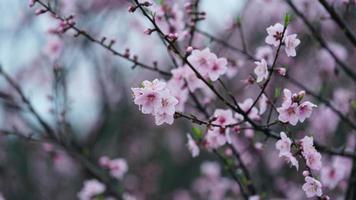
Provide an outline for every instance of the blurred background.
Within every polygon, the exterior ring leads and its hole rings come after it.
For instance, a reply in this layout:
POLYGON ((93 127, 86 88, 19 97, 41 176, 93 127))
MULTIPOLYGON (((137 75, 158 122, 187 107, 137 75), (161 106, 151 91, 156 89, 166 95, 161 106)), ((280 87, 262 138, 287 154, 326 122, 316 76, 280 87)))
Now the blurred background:
MULTIPOLYGON (((137 67, 133 69, 131 64, 82 37, 73 37, 71 30, 62 35, 51 34, 51 30, 59 23, 48 14, 36 16, 34 11, 41 6, 30 8, 26 0, 0 0, 0 64, 3 70, 17 82, 38 113, 56 130, 65 129, 76 143, 82 147, 83 153, 94 161, 105 155, 111 158, 125 158, 130 168, 123 181, 124 188, 139 199, 227 199, 229 191, 236 192, 237 185, 228 178, 216 183, 214 187, 219 193, 213 198, 213 192, 209 190, 207 198, 201 195, 204 171, 200 166, 206 161, 217 161, 216 157, 207 151, 193 160, 186 146, 186 133, 192 132, 192 124, 183 120, 177 120, 173 125, 155 126, 153 117, 142 114, 132 100, 131 87, 138 87, 142 81, 161 77, 157 74, 137 67)), ((55 145, 23 139, 12 132, 41 139, 41 127, 28 110, 12 87, 1 77, 0 82, 0 141, 0 191, 6 199, 24 199, 29 200, 46 199, 76 199, 84 180, 91 178, 90 173, 64 151, 55 145)), ((143 33, 151 25, 138 13, 129 13, 128 8, 131 4, 124 0, 50 0, 52 7, 63 16, 75 15, 76 24, 97 38, 105 37, 116 41, 112 48, 124 53, 128 47, 132 55, 138 55, 140 61, 150 64, 156 61, 162 70, 170 71, 172 64, 164 46, 155 34, 149 35, 143 33)), ((284 14, 290 12, 288 6, 281 1, 265 0, 201 0, 199 9, 206 12, 206 19, 199 23, 199 28, 237 47, 241 47, 240 34, 234 24, 241 19, 250 53, 255 54, 258 47, 264 46, 265 28, 277 22, 282 23, 284 14)), ((346 107, 345 113, 350 113, 351 101, 354 97, 355 85, 341 73, 330 60, 330 55, 320 56, 324 53, 297 17, 292 17, 291 32, 297 33, 302 42, 297 51, 299 56, 292 60, 282 55, 280 65, 286 67, 289 74, 317 93, 346 107)), ((268 195, 287 198, 283 191, 283 184, 289 192, 296 191, 290 199, 303 199, 300 186, 303 178, 295 179, 301 182, 289 183, 285 178, 297 176, 288 167, 282 172, 283 165, 274 149, 274 140, 263 143, 266 151, 260 152, 248 146, 263 140, 258 137, 252 139, 242 136, 236 143, 241 150, 247 149, 243 156, 259 186, 268 195)), ((208 38, 198 34, 194 46, 199 47, 209 47, 220 55, 236 61, 230 77, 224 77, 240 101, 257 95, 258 88, 245 86, 243 82, 253 70, 254 64, 241 55, 226 49, 208 38)), ((312 132, 322 143, 338 146, 345 144, 351 129, 333 118, 338 118, 312 97, 306 96, 321 107, 316 114, 322 116, 331 115, 322 119, 316 117, 305 125, 296 128, 296 136, 302 136, 305 131, 312 132), (329 120, 335 122, 327 127, 323 125, 329 120)), ((349 45, 336 25, 326 18, 325 11, 314 1, 295 1, 304 12, 322 31, 344 61, 350 63, 355 70, 355 49, 349 45)), ((280 88, 288 87, 296 92, 301 89, 282 80, 276 80, 273 85, 280 88)), ((178 7, 184 15, 184 0, 174 1, 165 0, 165 4, 178 7)), ((347 16, 351 25, 356 23, 354 4, 349 10, 347 16)), ((346 12, 345 5, 336 1, 335 6, 342 12, 346 12)), ((345 188, 341 184, 334 197, 341 197, 345 188)), ((197 111, 187 106, 187 113, 197 111)), ((222 166, 221 171, 224 177, 228 177, 222 166)), ((332 158, 327 157, 325 163, 331 162, 332 158)), ((217 107, 209 106, 211 112, 217 107)))

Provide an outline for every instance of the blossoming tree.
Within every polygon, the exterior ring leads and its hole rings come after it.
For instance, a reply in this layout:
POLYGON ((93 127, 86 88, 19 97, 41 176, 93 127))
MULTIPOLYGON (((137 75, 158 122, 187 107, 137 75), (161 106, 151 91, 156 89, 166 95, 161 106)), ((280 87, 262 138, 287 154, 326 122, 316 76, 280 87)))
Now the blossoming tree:
MULTIPOLYGON (((201 7, 205 0, 159 1, 133 0, 128 2, 110 1, 105 3, 95 0, 83 7, 63 1, 30 0, 29 5, 37 17, 50 19, 54 25, 47 32, 53 38, 45 49, 46 56, 53 67, 51 82, 54 93, 47 98, 53 105, 54 121, 42 116, 36 109, 36 101, 31 101, 24 89, 25 85, 3 68, 0 72, 9 88, 0 95, 8 109, 7 116, 20 121, 24 128, 8 120, 10 125, 0 132, 30 142, 40 143, 44 153, 55 156, 51 162, 64 162, 58 155, 68 158, 68 163, 76 163, 86 173, 75 196, 81 200, 98 199, 217 199, 245 199, 249 200, 278 199, 356 199, 356 128, 355 71, 356 33, 356 1, 347 0, 342 1, 312 0, 261 0, 245 1, 245 7, 235 16, 228 16, 230 20, 217 17, 226 26, 213 34, 202 28, 214 30, 200 25, 207 21, 211 15, 201 7), (78 137, 68 118, 71 112, 71 100, 67 93, 70 68, 64 66, 65 60, 76 55, 72 52, 64 56, 64 49, 80 45, 81 40, 84 46, 75 50, 86 52, 84 57, 94 62, 98 93, 103 100, 101 113, 83 139, 78 137), (80 9, 92 12, 111 9, 122 11, 125 16, 137 20, 132 22, 114 18, 122 24, 134 24, 124 37, 129 37, 132 32, 141 34, 134 39, 139 45, 138 49, 124 46, 124 39, 109 39, 100 32, 95 33, 95 27, 82 27, 84 17, 75 13, 67 15, 61 10, 69 6, 80 13, 80 9), (115 61, 110 60, 117 57, 127 62, 118 66, 124 68, 129 63, 134 71, 139 71, 139 75, 132 79, 114 73, 115 61), (157 143, 167 143, 172 152, 171 156, 160 155, 158 161, 142 162, 142 158, 152 156, 154 151, 162 152, 157 143), (117 77, 130 79, 129 84, 124 87, 121 97, 117 97, 117 77), (158 185, 159 171, 169 171, 162 179, 168 177, 167 185, 170 189, 158 185), (104 52, 101 56, 110 57, 103 60, 93 58, 97 56, 88 48, 97 48, 104 52), (118 118, 119 112, 115 109, 131 107, 135 117, 129 118, 128 110, 118 118), (193 162, 183 170, 176 171, 179 162, 193 162), (165 167, 157 166, 164 159, 172 160, 165 167), (144 134, 162 131, 164 136, 155 133, 149 138, 144 134), (127 106, 119 103, 125 98, 129 100, 127 106), (119 132, 126 133, 118 139, 115 134, 119 132), (24 109, 29 112, 27 118, 21 113, 24 109), (73 40, 68 44, 64 43, 67 37, 73 40), (138 132, 139 136, 130 136, 131 132, 138 132), (116 138, 121 142, 111 145, 116 138), (12 116, 19 113, 18 119, 12 116)), ((15 199, 10 188, 3 196, 15 199)), ((66 167, 71 171, 76 167, 66 167)))

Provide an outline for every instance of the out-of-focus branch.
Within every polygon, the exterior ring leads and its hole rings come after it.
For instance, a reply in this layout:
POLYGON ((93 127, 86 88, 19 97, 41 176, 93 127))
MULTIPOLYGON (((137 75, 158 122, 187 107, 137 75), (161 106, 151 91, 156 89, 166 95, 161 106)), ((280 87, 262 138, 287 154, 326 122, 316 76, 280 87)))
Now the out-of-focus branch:
MULTIPOLYGON (((135 56, 132 59, 131 57, 119 52, 112 47, 112 44, 107 44, 104 39, 98 39, 91 35, 86 31, 81 29, 74 25, 70 25, 72 26, 68 27, 76 32, 75 37, 77 37, 81 35, 93 43, 98 45, 109 51, 114 55, 124 59, 132 63, 134 65, 131 67, 135 68, 137 66, 148 70, 155 71, 162 75, 167 76, 171 75, 170 72, 165 71, 160 69, 155 66, 151 66, 146 64, 142 62, 139 62, 135 56)), ((60 15, 53 10, 49 5, 40 0, 36 0, 36 2, 40 4, 43 7, 50 13, 55 16, 58 20, 65 21, 65 17, 60 16, 60 15)))
POLYGON ((24 104, 27 106, 29 110, 43 128, 45 130, 49 137, 53 139, 57 139, 57 138, 54 131, 41 117, 34 108, 29 100, 24 94, 19 85, 3 70, 1 64, 0 67, 0 75, 4 77, 6 81, 7 82, 14 88, 17 93, 20 97, 24 104))
POLYGON ((330 6, 326 0, 319 0, 320 3, 330 15, 331 17, 343 32, 345 35, 353 45, 354 46, 356 47, 356 37, 355 35, 343 19, 339 15, 331 5, 330 6))
MULTIPOLYGON (((122 189, 118 190, 120 188, 118 182, 93 162, 86 157, 81 154, 81 148, 77 147, 71 142, 64 142, 57 137, 55 132, 45 121, 37 112, 32 105, 30 101, 24 94, 22 90, 18 84, 3 70, 0 65, 0 75, 4 77, 7 83, 11 85, 15 89, 16 93, 20 96, 23 102, 29 109, 31 114, 33 115, 43 128, 48 136, 49 137, 45 139, 50 141, 55 144, 61 147, 70 155, 76 160, 82 164, 91 174, 103 182, 107 186, 110 193, 119 199, 122 199, 122 189)), ((22 138, 32 139, 34 138, 29 137, 16 134, 22 138)), ((4 133, 12 133, 8 131, 4 133)))
POLYGON ((332 57, 333 57, 336 62, 341 68, 345 73, 347 75, 354 81, 356 82, 356 74, 355 72, 351 70, 351 68, 339 58, 338 57, 330 48, 325 40, 324 40, 319 31, 316 30, 303 13, 297 9, 297 8, 291 0, 285 0, 286 2, 295 13, 297 15, 300 17, 308 29, 309 29, 313 36, 325 50, 327 50, 332 57))

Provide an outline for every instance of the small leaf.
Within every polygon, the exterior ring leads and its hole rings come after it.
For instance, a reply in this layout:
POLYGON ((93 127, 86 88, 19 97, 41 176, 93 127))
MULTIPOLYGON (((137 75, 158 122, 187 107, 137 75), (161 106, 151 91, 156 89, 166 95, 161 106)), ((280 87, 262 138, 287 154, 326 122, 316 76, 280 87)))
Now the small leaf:
POLYGON ((284 25, 286 28, 289 24, 291 20, 291 15, 287 13, 286 12, 284 19, 284 25))
POLYGON ((193 138, 197 140, 201 140, 203 137, 203 131, 198 127, 193 126, 192 130, 193 134, 193 138))
POLYGON ((278 86, 275 90, 275 98, 277 98, 281 96, 281 90, 278 86))
POLYGON ((356 110, 356 100, 352 100, 351 102, 351 106, 353 110, 356 110))

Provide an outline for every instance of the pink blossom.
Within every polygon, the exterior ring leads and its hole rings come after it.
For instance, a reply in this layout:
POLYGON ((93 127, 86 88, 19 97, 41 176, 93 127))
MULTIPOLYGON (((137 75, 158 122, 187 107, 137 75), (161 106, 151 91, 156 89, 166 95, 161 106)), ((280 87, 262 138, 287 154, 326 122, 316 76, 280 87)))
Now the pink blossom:
POLYGON ((176 110, 176 111, 183 112, 185 107, 185 104, 188 99, 189 92, 187 88, 183 88, 183 90, 181 87, 177 87, 177 86, 176 82, 172 79, 168 82, 167 83, 167 90, 168 88, 170 92, 172 96, 173 96, 178 100, 178 104, 175 106, 176 110))
POLYGON ((260 62, 256 61, 255 64, 256 64, 256 68, 254 70, 255 75, 256 73, 257 78, 256 82, 258 83, 264 80, 265 79, 267 79, 269 74, 266 61, 264 60, 266 59, 262 59, 260 62))
POLYGON ((313 138, 308 136, 305 136, 304 138, 300 140, 302 148, 302 154, 306 161, 307 166, 312 169, 315 170, 320 170, 322 165, 321 159, 321 155, 320 153, 316 151, 315 147, 313 145, 313 138))
POLYGON ((222 75, 224 75, 227 71, 227 60, 224 58, 217 58, 213 60, 210 66, 208 73, 210 80, 215 81, 222 75))
POLYGON ((197 89, 204 87, 204 83, 199 79, 198 78, 194 72, 186 65, 185 66, 174 69, 171 71, 173 76, 171 80, 173 80, 178 84, 174 86, 176 87, 178 86, 182 88, 186 86, 187 86, 191 92, 193 92, 197 89))
POLYGON ((187 58, 190 63, 194 66, 203 77, 207 77, 211 63, 216 59, 216 55, 212 53, 211 53, 209 48, 204 48, 206 49, 200 50, 196 49, 192 51, 191 55, 187 58))
POLYGON ((192 138, 190 134, 187 134, 188 142, 187 141, 187 146, 192 155, 192 157, 197 157, 199 155, 200 151, 200 150, 194 139, 192 138))
POLYGON ((125 174, 127 173, 128 169, 128 165, 125 159, 119 158, 118 158, 110 161, 109 164, 110 174, 114 177, 118 179, 122 179, 125 174))
POLYGON ((143 114, 150 114, 154 112, 154 108, 158 106, 161 102, 161 98, 160 93, 151 89, 145 88, 134 88, 131 90, 133 90, 135 98, 134 101, 135 104, 140 105, 140 108, 143 114))
POLYGON ((203 163, 200 168, 202 174, 208 177, 215 178, 219 177, 220 175, 220 169, 221 171, 219 163, 215 162, 207 161, 203 163))
POLYGON ((224 126, 236 123, 236 120, 234 119, 232 111, 229 109, 225 110, 221 109, 216 109, 213 115, 213 117, 216 119, 212 122, 215 124, 222 126, 224 126))
POLYGON ((191 54, 187 59, 197 70, 204 78, 210 78, 210 80, 215 81, 222 75, 224 75, 227 71, 227 60, 224 58, 218 58, 214 53, 210 52, 210 48, 206 48, 202 50, 193 50, 191 54))
POLYGON ((159 104, 158 102, 156 109, 155 107, 156 113, 160 114, 165 113, 169 115, 173 115, 175 112, 175 105, 179 104, 178 103, 178 101, 174 96, 170 95, 168 90, 165 91, 161 93, 162 97, 159 104))
POLYGON ((211 149, 216 149, 226 144, 227 140, 226 134, 225 132, 221 133, 220 130, 220 128, 216 128, 216 127, 208 130, 205 136, 205 144, 206 148, 211 149))
POLYGON ((173 124, 174 120, 174 115, 171 115, 167 113, 157 113, 153 116, 155 116, 155 124, 158 125, 163 125, 161 124, 166 123, 170 125, 173 124))
POLYGON ((78 194, 78 198, 81 200, 90 200, 95 196, 100 194, 104 192, 106 188, 105 185, 98 181, 94 179, 90 179, 92 180, 86 180, 82 189, 78 194))
POLYGON ((276 147, 279 151, 279 157, 283 156, 283 155, 291 153, 290 152, 290 150, 292 142, 290 138, 285 134, 286 133, 282 131, 280 134, 281 139, 276 142, 276 147))
POLYGON ((151 114, 155 116, 155 121, 156 125, 161 125, 164 123, 172 124, 174 120, 174 115, 176 110, 176 106, 179 102, 177 98, 173 96, 168 88, 166 83, 157 79, 151 82, 149 81, 143 81, 143 87, 139 88, 132 88, 134 96, 134 103, 140 106, 142 113, 147 114, 151 114))
POLYGON ((283 101, 282 106, 290 106, 288 105, 292 104, 292 92, 288 89, 284 89, 283 92, 284 97, 283 95, 283 101))
POLYGON ((321 158, 321 154, 314 149, 314 150, 309 149, 311 150, 307 151, 303 151, 303 155, 306 160, 306 163, 308 167, 314 170, 320 170, 322 166, 321 158))
POLYGON ((298 171, 299 167, 299 164, 297 159, 293 156, 291 152, 287 153, 285 153, 281 155, 281 159, 282 157, 285 161, 286 159, 286 162, 291 164, 291 166, 294 166, 298 171))
POLYGON ((320 182, 314 178, 309 176, 308 176, 306 177, 305 178, 305 182, 302 187, 302 188, 306 194, 307 197, 309 198, 317 196, 320 197, 322 194, 322 186, 320 182))
POLYGON ((333 166, 324 166, 321 171, 321 176, 320 176, 322 184, 327 187, 330 189, 334 189, 344 177, 343 176, 342 170, 338 169, 333 166))
POLYGON ((269 35, 265 38, 265 42, 268 44, 273 45, 277 47, 280 43, 282 41, 284 26, 282 24, 278 23, 274 24, 276 25, 270 26, 266 29, 266 30, 268 34, 269 35))
POLYGON ((292 125, 296 125, 299 121, 304 123, 305 119, 310 117, 312 113, 314 107, 318 107, 317 106, 308 101, 300 103, 306 93, 303 91, 301 91, 297 94, 292 94, 291 90, 285 89, 284 88, 283 93, 284 93, 282 105, 281 107, 277 108, 277 110, 279 114, 278 119, 284 123, 288 122, 292 125))
POLYGON ((99 160, 99 164, 104 168, 109 170, 110 174, 114 177, 118 179, 122 179, 125 174, 127 173, 128 169, 128 165, 125 159, 121 158, 117 158, 112 160, 110 160, 110 158, 106 156, 102 156, 99 160))
POLYGON ((297 110, 297 114, 300 122, 304 122, 305 119, 310 117, 312 113, 314 107, 318 107, 316 105, 308 101, 302 103, 298 106, 297 110))
POLYGON ((296 52, 295 48, 300 44, 300 40, 296 38, 297 36, 297 34, 293 34, 286 36, 286 37, 284 41, 285 45, 285 51, 288 57, 292 57, 296 56, 296 52))
POLYGON ((268 97, 267 99, 266 95, 262 94, 262 95, 259 101, 259 114, 261 115, 267 110, 268 102, 268 97))
MULTIPOLYGON (((260 117, 258 113, 259 113, 257 108, 255 106, 251 108, 251 106, 252 106, 254 102, 252 98, 248 98, 246 99, 242 102, 238 103, 238 104, 243 111, 246 112, 250 109, 249 113, 248 114, 249 117, 256 120, 260 119, 260 117)), ((242 116, 241 117, 242 119, 242 116)))
POLYGON ((278 114, 279 112, 278 120, 282 122, 287 123, 287 122, 291 124, 292 125, 296 125, 298 122, 299 117, 298 119, 297 109, 298 105, 297 103, 294 103, 288 106, 285 105, 281 107, 277 108, 278 114))
POLYGON ((29 6, 32 7, 35 5, 36 1, 37 0, 29 0, 29 6))
POLYGON ((308 149, 314 148, 313 145, 313 137, 307 136, 305 136, 300 140, 303 151, 308 151, 308 149))

